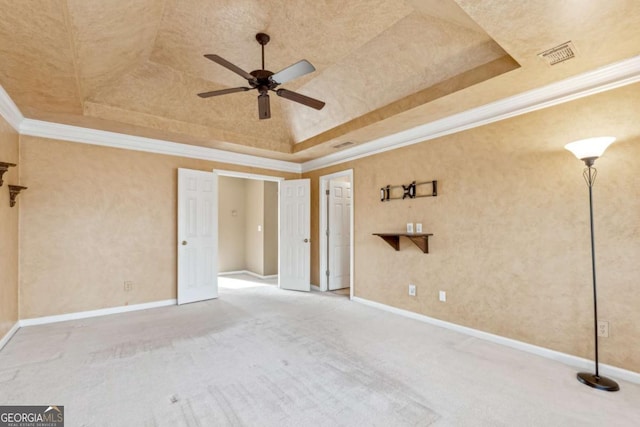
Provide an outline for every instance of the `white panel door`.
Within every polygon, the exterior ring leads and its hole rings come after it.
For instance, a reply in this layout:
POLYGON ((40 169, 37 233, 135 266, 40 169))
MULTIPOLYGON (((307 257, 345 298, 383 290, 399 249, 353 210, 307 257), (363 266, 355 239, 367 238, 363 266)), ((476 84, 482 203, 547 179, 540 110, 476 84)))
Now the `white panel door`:
POLYGON ((350 232, 351 186, 349 182, 330 181, 329 210, 329 234, 328 238, 329 250, 329 290, 334 290, 350 287, 350 232))
POLYGON ((289 180, 280 182, 280 234, 279 273, 279 286, 283 289, 305 291, 310 291, 310 180, 305 178, 300 180, 289 180))
POLYGON ((212 172, 208 172, 185 169, 178 169, 178 287, 177 294, 178 304, 182 304, 216 298, 218 294, 217 271, 218 257, 217 208, 217 176, 212 172))

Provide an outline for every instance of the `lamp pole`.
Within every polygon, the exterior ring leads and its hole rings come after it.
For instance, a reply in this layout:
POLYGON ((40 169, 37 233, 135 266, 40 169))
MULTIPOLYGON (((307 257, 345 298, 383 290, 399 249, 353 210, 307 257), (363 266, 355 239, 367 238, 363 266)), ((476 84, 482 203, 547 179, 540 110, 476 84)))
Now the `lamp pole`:
POLYGON ((610 137, 601 137, 578 141, 568 144, 564 147, 573 152, 580 160, 584 161, 586 167, 583 172, 583 176, 587 184, 589 193, 590 235, 592 271, 593 302, 594 322, 595 373, 581 372, 577 374, 577 379, 584 384, 600 390, 611 391, 618 391, 619 387, 617 383, 611 379, 599 375, 598 330, 597 297, 596 274, 594 233, 593 202, 593 187, 597 175, 597 171, 593 165, 595 161, 616 138, 610 137))
POLYGON ((594 332, 595 354, 595 376, 599 378, 598 334, 596 329, 598 329, 597 300, 596 271, 595 255, 594 232, 593 203, 593 191, 592 191, 594 182, 597 172, 593 166, 588 164, 588 165, 584 172, 585 179, 588 185, 589 197, 590 229, 592 271, 594 320, 594 332))

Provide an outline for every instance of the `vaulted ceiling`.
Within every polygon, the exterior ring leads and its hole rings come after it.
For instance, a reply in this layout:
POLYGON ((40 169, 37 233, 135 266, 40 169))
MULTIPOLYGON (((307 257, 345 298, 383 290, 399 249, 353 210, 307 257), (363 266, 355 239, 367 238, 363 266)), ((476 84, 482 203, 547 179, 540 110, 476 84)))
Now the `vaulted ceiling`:
POLYGON ((261 0, 0 0, 0 83, 26 117, 302 162, 334 152, 335 146, 347 141, 359 144, 583 72, 640 53, 640 5, 634 0, 537 0, 321 0, 315 1, 261 0), (273 95, 271 101, 272 119, 258 120, 256 92, 242 92, 203 100, 196 93, 245 85, 240 76, 204 58, 203 54, 215 53, 248 71, 260 68, 260 46, 254 38, 257 32, 267 32, 272 40, 266 47, 266 68, 275 72, 299 60, 308 59, 317 71, 285 84, 286 88, 327 102, 321 112, 273 95), (579 56, 552 68, 536 55, 569 39, 574 43, 579 56))

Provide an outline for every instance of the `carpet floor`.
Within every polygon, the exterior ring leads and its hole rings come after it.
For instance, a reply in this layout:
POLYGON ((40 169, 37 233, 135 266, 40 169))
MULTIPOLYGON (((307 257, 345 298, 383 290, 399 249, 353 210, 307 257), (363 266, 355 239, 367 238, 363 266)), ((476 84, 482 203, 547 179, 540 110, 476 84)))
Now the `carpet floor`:
POLYGON ((21 328, 0 353, 0 405, 64 405, 66 426, 494 426, 640 426, 640 385, 620 381, 621 391, 612 394, 588 388, 575 380, 575 369, 550 360, 368 307, 330 293, 303 293, 278 290, 271 282, 264 283, 244 276, 228 276, 220 279, 220 297, 216 300, 101 317, 21 328))

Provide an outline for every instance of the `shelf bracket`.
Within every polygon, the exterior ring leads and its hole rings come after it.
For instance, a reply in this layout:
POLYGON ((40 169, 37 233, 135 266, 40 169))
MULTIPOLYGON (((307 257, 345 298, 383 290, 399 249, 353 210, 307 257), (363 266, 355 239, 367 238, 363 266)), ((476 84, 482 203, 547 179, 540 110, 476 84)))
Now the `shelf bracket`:
POLYGON ((23 190, 25 190, 28 188, 23 186, 9 185, 10 208, 11 207, 13 207, 16 203, 16 198, 19 193, 23 190))
POLYGON ((377 235, 380 237, 392 247, 397 251, 399 251, 399 236, 395 235, 396 236, 388 235, 377 235))
POLYGON ((8 171, 9 167, 14 167, 17 165, 13 163, 0 162, 0 188, 3 184, 3 177, 4 173, 8 171))

